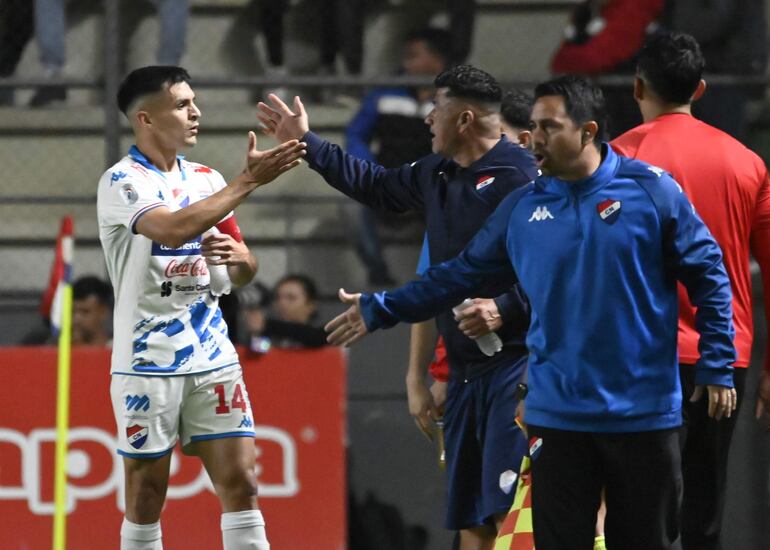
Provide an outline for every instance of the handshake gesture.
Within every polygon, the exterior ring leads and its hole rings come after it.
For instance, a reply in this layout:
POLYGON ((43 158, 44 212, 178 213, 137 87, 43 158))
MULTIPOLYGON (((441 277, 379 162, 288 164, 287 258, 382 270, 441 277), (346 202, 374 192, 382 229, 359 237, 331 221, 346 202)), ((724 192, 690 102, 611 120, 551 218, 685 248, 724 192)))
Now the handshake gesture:
POLYGON ((282 143, 274 148, 264 151, 257 150, 257 138, 255 132, 249 132, 249 138, 246 165, 242 177, 253 189, 270 182, 283 173, 299 165, 305 154, 306 144, 299 141, 309 129, 307 114, 299 97, 294 98, 294 112, 276 95, 270 93, 269 98, 272 107, 262 102, 258 104, 259 111, 258 118, 263 125, 265 134, 273 136, 282 143))
POLYGON ((305 154, 306 144, 297 140, 289 140, 269 150, 261 151, 257 149, 257 138, 254 132, 250 131, 248 137, 248 148, 246 158, 246 165, 241 176, 242 180, 255 189, 272 181, 283 173, 299 165, 305 154))

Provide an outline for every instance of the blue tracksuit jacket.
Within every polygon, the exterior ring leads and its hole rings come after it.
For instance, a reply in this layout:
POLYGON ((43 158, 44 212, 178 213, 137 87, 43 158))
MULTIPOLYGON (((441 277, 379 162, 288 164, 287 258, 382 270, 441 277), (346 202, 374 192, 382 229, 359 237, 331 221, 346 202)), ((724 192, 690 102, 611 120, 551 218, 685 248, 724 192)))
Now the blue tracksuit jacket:
MULTIPOLYGON (((311 168, 323 176, 329 184, 354 199, 375 209, 393 212, 420 211, 425 213, 427 237, 431 264, 437 264, 454 257, 468 244, 503 198, 514 190, 532 181, 537 174, 537 168, 531 153, 503 137, 493 148, 465 169, 450 160, 434 154, 395 169, 386 169, 375 163, 356 158, 309 131, 302 139, 307 143, 307 160, 311 168)), ((435 311, 424 319, 436 318, 439 331, 445 339, 452 376, 471 379, 499 366, 512 364, 526 354, 524 341, 529 322, 529 306, 519 290, 509 281, 482 286, 435 311), (504 344, 503 350, 490 358, 482 354, 476 343, 459 330, 450 309, 467 297, 494 297, 504 322, 499 334, 504 344)))
POLYGON ((388 327, 399 321, 421 321, 494 280, 509 284, 518 279, 531 303, 532 319, 526 342, 530 352, 526 423, 556 429, 596 432, 634 432, 669 428, 681 425, 681 400, 677 363, 677 279, 686 286, 693 304, 697 306, 696 325, 701 335, 699 362, 696 366, 696 383, 732 386, 732 364, 735 360, 730 289, 720 249, 672 176, 643 162, 620 157, 604 143, 602 164, 591 177, 573 183, 546 176, 510 194, 459 257, 429 269, 423 278, 394 291, 362 296, 361 309, 368 328, 388 327))

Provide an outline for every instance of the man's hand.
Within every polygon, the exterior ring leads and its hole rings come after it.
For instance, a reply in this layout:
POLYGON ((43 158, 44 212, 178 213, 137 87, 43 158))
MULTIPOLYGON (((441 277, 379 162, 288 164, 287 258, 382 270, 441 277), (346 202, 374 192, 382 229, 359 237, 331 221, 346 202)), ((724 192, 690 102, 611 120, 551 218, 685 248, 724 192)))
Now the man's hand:
POLYGON ((446 403, 447 397, 448 383, 445 381, 434 381, 430 388, 434 403, 440 416, 444 416, 444 408, 446 403))
POLYGON ((407 390, 409 412, 413 417, 417 426, 424 435, 432 442, 434 435, 434 429, 433 422, 438 419, 441 415, 434 401, 433 395, 422 380, 413 380, 407 378, 406 386, 407 390))
POLYGON ((251 255, 250 251, 245 243, 236 241, 232 236, 224 233, 208 235, 202 239, 200 253, 205 258, 207 265, 220 265, 235 266, 250 263, 251 255))
POLYGON ((276 94, 269 94, 268 98, 271 105, 261 102, 257 103, 259 111, 257 117, 264 127, 264 134, 273 135, 280 141, 299 140, 309 131, 309 125, 308 116, 299 97, 295 95, 293 105, 293 112, 276 94))
MULTIPOLYGON (((707 385, 709 402, 708 407, 708 415, 714 419, 719 420, 724 416, 729 418, 737 405, 737 395, 735 389, 717 385, 707 385)), ((702 397, 704 390, 704 386, 696 386, 690 401, 695 403, 702 397)))
POLYGON ((243 172, 239 177, 246 183, 256 188, 269 183, 283 173, 299 165, 306 152, 306 144, 295 140, 287 140, 283 143, 269 150, 261 151, 257 150, 257 138, 255 133, 250 130, 246 160, 246 166, 243 172))
POLYGON ((755 409, 755 414, 757 419, 761 418, 764 413, 767 417, 768 431, 770 431, 770 373, 766 370, 762 370, 758 383, 756 404, 755 409))
POLYGON ((361 293, 347 294, 344 289, 340 289, 338 294, 341 301, 346 304, 352 305, 348 310, 331 320, 325 325, 324 330, 328 333, 327 340, 331 345, 349 347, 354 343, 363 338, 368 332, 362 316, 360 312, 360 301, 361 293))
POLYGON ((497 331, 502 325, 502 320, 497 306, 493 299, 489 299, 475 298, 472 305, 464 309, 454 316, 459 323, 458 328, 467 336, 472 339, 476 339, 488 333, 497 331))

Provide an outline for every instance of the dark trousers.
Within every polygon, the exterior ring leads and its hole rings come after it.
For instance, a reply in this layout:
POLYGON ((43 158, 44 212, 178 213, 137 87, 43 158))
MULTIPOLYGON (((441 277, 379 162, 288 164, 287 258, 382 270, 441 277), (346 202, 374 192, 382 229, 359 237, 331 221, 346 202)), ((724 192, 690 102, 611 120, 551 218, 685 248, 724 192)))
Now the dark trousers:
POLYGON ((708 397, 705 393, 696 404, 689 401, 694 389, 695 368, 691 365, 680 365, 680 372, 683 394, 683 425, 681 431, 682 470, 684 485, 684 494, 682 508, 682 540, 684 550, 714 550, 718 548, 726 490, 729 447, 742 400, 746 374, 746 369, 737 367, 734 371, 734 383, 738 399, 738 407, 731 417, 717 421, 708 417, 708 397))
POLYGON ((0 77, 10 76, 14 73, 26 45, 33 33, 33 3, 29 0, 0 0, 0 77))
POLYGON ((532 455, 532 505, 535 545, 538 550, 592 550, 601 492, 604 486, 607 506, 605 533, 607 547, 612 550, 681 550, 678 514, 682 491, 681 464, 678 429, 619 434, 578 432, 549 429, 528 425, 532 455), (542 438, 542 445, 538 448, 532 445, 532 437, 542 438))

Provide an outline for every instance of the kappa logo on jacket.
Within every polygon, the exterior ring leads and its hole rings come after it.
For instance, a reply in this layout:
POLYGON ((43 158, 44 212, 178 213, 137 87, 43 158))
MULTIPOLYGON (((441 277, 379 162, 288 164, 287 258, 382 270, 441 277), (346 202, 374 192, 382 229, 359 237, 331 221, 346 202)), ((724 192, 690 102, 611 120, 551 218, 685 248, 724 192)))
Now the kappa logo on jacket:
POLYGON ((554 217, 548 210, 546 206, 540 206, 536 207, 528 221, 528 222, 537 221, 543 221, 549 219, 554 219, 554 217))

